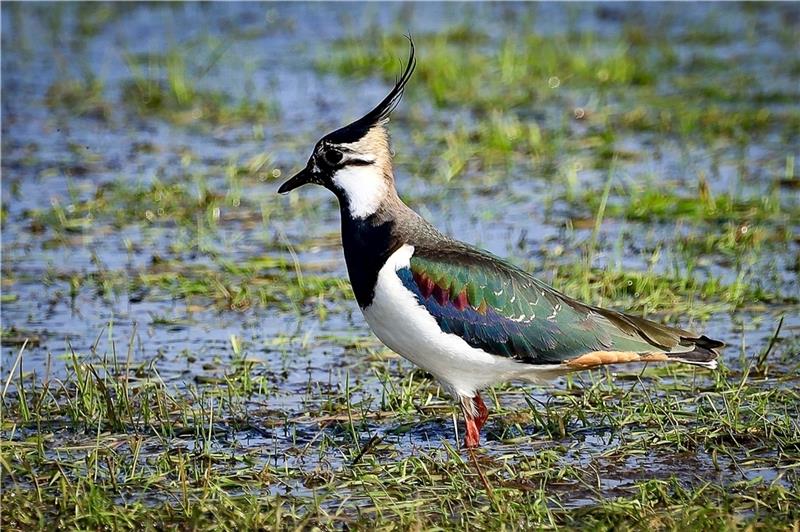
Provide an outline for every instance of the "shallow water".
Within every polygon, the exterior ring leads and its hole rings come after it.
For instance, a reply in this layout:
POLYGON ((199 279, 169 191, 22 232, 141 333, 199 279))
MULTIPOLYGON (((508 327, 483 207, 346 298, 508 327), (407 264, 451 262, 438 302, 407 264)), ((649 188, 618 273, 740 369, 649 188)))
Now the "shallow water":
MULTIPOLYGON (((304 274, 345 279, 346 273, 338 243, 338 210, 326 190, 306 190, 286 198, 275 193, 280 182, 303 165, 316 139, 381 98, 387 86, 377 78, 348 80, 318 71, 337 39, 358 34, 374 24, 383 31, 422 34, 478 20, 491 42, 510 31, 560 34, 571 31, 614 37, 630 24, 660 28, 675 41, 677 58, 701 55, 731 61, 759 82, 760 90, 797 92, 798 72, 774 67, 790 60, 792 47, 780 44, 781 18, 797 15, 797 6, 773 6, 755 11, 740 6, 634 5, 369 5, 354 14, 352 4, 249 4, 112 5, 106 18, 91 26, 85 5, 4 5, 2 11, 2 169, 3 379, 15 362, 23 338, 32 338, 21 359, 23 372, 60 379, 70 376, 73 350, 83 362, 101 365, 115 356, 129 367, 150 368, 173 391, 217 386, 243 357, 270 389, 247 398, 243 408, 257 423, 242 430, 222 424, 213 450, 307 471, 340 467, 347 458, 318 449, 321 432, 337 439, 341 426, 319 429, 326 402, 341 395, 347 379, 355 385, 350 398, 364 413, 381 411, 382 385, 376 367, 398 380, 410 373, 410 365, 388 356, 372 336, 352 299, 277 301, 240 310, 220 307, 202 296, 185 298, 135 280, 171 261, 195 276, 224 274, 224 264, 243 264, 262 255, 295 263, 304 274), (271 100, 279 115, 266 123, 209 123, 200 119, 177 124, 158 116, 140 116, 121 88, 135 73, 126 58, 140 54, 163 54, 176 47, 186 52, 198 90, 220 90, 237 100, 254 95, 271 100), (150 184, 155 182, 192 184, 225 196, 240 195, 211 217, 198 208, 196 229, 155 212, 126 213, 121 224, 109 218, 74 220, 70 210, 109 183, 150 184), (102 82, 101 98, 109 105, 105 119, 46 103, 48 92, 60 79, 83 79, 89 71, 102 82), (710 44, 681 40, 686 28, 713 17, 718 30, 752 37, 710 44), (31 211, 49 212, 58 206, 74 224, 36 226, 31 211), (266 175, 249 172, 233 180, 228 172, 267 152, 266 175), (73 293, 69 279, 85 279, 73 293), (232 336, 243 346, 238 355, 232 347, 232 336), (105 278, 112 288, 100 293, 105 278), (531 15, 528 28, 518 21, 531 15)), ((448 111, 434 108, 421 95, 406 100, 391 125, 398 157, 398 185, 405 199, 447 233, 513 259, 549 281, 554 273, 540 265, 558 249, 560 264, 581 260, 580 246, 593 232, 571 224, 595 214, 563 200, 563 187, 546 175, 528 175, 528 166, 490 167, 491 181, 476 169, 447 184, 410 173, 415 156, 427 153, 425 128, 447 128, 448 111), (430 111, 429 125, 409 116, 430 111)), ((646 132, 621 136, 615 147, 634 155, 617 163, 618 180, 692 190, 700 173, 707 176, 711 192, 759 197, 783 174, 787 156, 800 154, 798 135, 767 131, 742 147, 726 140, 710 143, 646 132)), ((708 316, 666 316, 727 342, 725 365, 738 370, 767 345, 782 314, 785 338, 800 332, 797 219, 787 225, 795 236, 779 248, 765 251, 740 269, 717 256, 705 257, 693 274, 730 283, 741 277, 770 291, 795 295, 795 303, 754 303, 736 311, 721 310, 708 316)), ((669 245, 653 265, 652 251, 681 234, 703 234, 710 226, 669 221, 644 223, 609 217, 601 226, 594 266, 669 273, 681 258, 669 245)), ((602 491, 613 495, 638 478, 686 474, 687 462, 596 458, 616 446, 614 437, 600 430, 580 438, 577 424, 558 444, 577 447, 566 459, 597 469, 602 491)), ((381 452, 389 457, 425 452, 446 454, 441 442, 452 438, 453 428, 445 397, 436 397, 427 418, 409 427, 365 418, 359 428, 363 445, 373 434, 392 444, 381 452)), ((489 456, 537 450, 529 439, 517 449, 489 423, 489 456)), ((586 165, 576 175, 578 190, 601 189, 608 171, 586 165)), ((720 474, 699 451, 692 454, 692 476, 713 480, 720 474)), ((781 202, 795 209, 799 202, 797 188, 781 189, 781 202)), ((510 393, 501 401, 507 410, 527 409, 525 401, 510 393)), ((564 116, 566 110, 549 103, 536 112, 545 117, 564 116)), ((550 388, 530 388, 524 393, 547 402, 550 388)), ((271 493, 305 489, 298 483, 268 488, 271 493)), ((709 73, 711 83, 726 84, 728 71, 709 73)), ((591 107, 592 97, 578 92, 572 104, 591 107)), ((92 436, 64 434, 64 444, 92 436)), ((664 80, 659 91, 680 92, 664 80)), ((190 452, 197 440, 187 435, 185 445, 190 452)), ((576 494, 574 506, 590 502, 576 494)), ((625 109, 625 100, 607 103, 625 109)), ((784 103, 765 104, 778 111, 784 103)), ((286 268, 296 284, 294 268, 286 268)))

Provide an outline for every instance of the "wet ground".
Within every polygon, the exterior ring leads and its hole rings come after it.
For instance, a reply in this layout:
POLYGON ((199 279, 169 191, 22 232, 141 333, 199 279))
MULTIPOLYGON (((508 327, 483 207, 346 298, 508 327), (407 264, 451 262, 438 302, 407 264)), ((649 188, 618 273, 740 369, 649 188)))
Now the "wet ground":
MULTIPOLYGON (((36 467, 24 468, 21 447, 5 446, 5 489, 29 486, 67 456, 70 479, 90 474, 92 465, 75 465, 102 443, 156 477, 172 453, 201 453, 226 480, 227 495, 266 494, 353 517, 351 503, 399 513, 397 499, 368 492, 355 464, 367 461, 379 479, 400 478, 410 462, 441 465, 443 473, 415 472, 421 512, 442 513, 434 487, 458 463, 450 401, 429 378, 383 348, 369 332, 350 293, 339 243, 337 205, 324 189, 277 196, 279 183, 303 166, 318 137, 361 114, 382 98, 407 51, 401 35, 410 31, 417 43, 419 72, 390 125, 396 155, 398 188, 406 201, 449 234, 510 258, 569 294, 701 331, 728 343, 721 374, 637 367, 561 379, 551 387, 503 386, 490 394, 495 410, 481 462, 495 488, 530 493, 548 486, 546 508, 595 508, 605 499, 640 493, 651 480, 692 489, 754 481, 796 491, 800 408, 796 394, 800 324, 800 195, 795 161, 800 152, 798 9, 796 5, 458 5, 220 4, 118 5, 4 4, 2 10, 2 374, 5 381, 3 439, 20 444, 47 433, 36 467), (727 390, 746 382, 752 393, 742 411, 733 411, 727 390), (749 430, 766 422, 781 427, 778 437, 749 430), (21 409, 37 393, 43 400, 21 409)), ((182 484, 168 482, 146 491, 133 486, 109 490, 112 500, 170 503, 182 484)))

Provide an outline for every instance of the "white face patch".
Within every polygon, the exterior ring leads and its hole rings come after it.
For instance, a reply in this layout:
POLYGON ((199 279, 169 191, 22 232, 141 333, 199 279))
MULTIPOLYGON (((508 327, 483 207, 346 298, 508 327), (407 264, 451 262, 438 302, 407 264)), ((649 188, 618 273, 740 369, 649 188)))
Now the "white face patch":
POLYGON ((356 218, 365 218, 375 213, 388 192, 387 184, 384 177, 376 165, 367 166, 347 166, 342 168, 335 173, 332 180, 335 185, 343 191, 347 199, 350 214, 356 218))

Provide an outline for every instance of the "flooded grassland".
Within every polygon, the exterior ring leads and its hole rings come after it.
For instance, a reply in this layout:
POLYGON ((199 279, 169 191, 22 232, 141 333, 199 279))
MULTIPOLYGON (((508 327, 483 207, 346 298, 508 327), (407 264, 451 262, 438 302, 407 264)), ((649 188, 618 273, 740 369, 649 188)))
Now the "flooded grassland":
POLYGON ((800 523, 800 177, 800 9, 796 4, 698 5, 226 4, 2 4, 2 414, 2 528, 274 528, 433 527, 491 529, 505 527, 722 529, 751 524, 788 530, 800 523), (720 370, 711 372, 685 367, 635 366, 576 374, 542 387, 510 384, 491 389, 485 447, 470 455, 455 447, 453 402, 430 378, 383 347, 369 332, 353 299, 340 250, 338 207, 324 189, 277 196, 277 183, 301 167, 319 136, 360 115, 385 94, 405 59, 407 31, 417 43, 418 70, 391 123, 398 186, 405 201, 449 234, 511 259, 571 296, 700 331, 727 343, 720 370))

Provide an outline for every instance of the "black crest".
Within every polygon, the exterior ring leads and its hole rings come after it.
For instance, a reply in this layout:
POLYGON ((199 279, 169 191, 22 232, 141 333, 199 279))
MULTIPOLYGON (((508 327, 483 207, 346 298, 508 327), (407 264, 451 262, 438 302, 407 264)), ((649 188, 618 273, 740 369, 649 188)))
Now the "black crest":
POLYGON ((416 66, 415 51, 414 43, 410 36, 407 36, 410 46, 409 58, 403 73, 387 96, 373 109, 365 115, 352 123, 337 130, 327 135, 326 139, 335 144, 355 142, 362 138, 373 126, 385 123, 402 98, 405 86, 409 80, 416 66))

